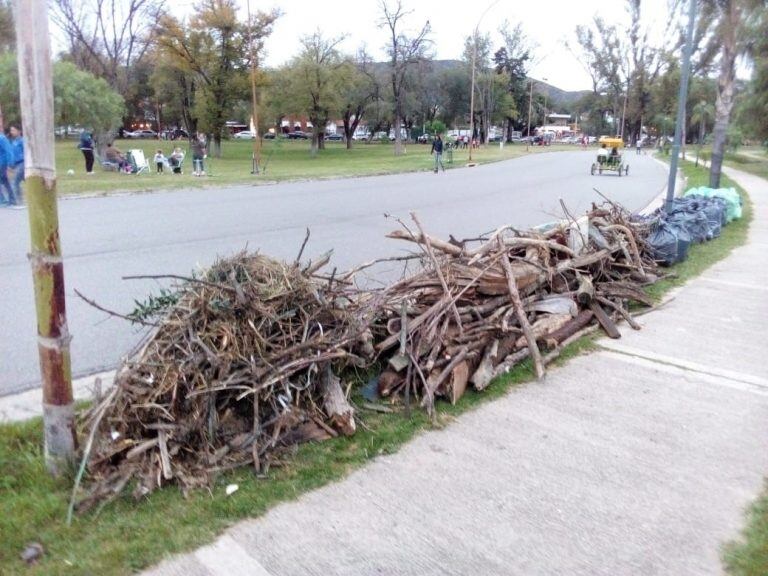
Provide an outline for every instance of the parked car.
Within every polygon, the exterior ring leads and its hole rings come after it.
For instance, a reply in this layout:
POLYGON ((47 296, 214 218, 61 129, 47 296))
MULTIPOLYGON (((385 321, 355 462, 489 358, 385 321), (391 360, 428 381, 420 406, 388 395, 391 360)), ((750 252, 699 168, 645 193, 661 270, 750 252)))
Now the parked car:
POLYGON ((124 138, 143 139, 153 139, 157 138, 157 134, 154 130, 148 129, 144 129, 131 132, 124 132, 124 138))
POLYGON ((325 136, 325 140, 332 141, 341 141, 345 138, 340 134, 335 133, 333 134, 326 134, 325 136))
POLYGON ((308 139, 309 137, 310 136, 306 133, 301 131, 295 131, 287 134, 286 137, 289 139, 308 139))
POLYGON ((263 139, 271 140, 276 138, 276 134, 273 132, 267 132, 263 135, 263 139))
POLYGON ((255 133, 248 130, 246 130, 235 133, 233 137, 235 139, 251 139, 249 140, 255 139, 256 136, 255 133))

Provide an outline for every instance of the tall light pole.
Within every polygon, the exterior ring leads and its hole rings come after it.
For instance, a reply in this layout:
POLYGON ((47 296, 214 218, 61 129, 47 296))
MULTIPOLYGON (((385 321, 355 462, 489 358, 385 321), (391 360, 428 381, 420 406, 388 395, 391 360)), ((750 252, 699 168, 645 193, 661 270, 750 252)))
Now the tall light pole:
MULTIPOLYGON (((530 79, 529 107, 528 110, 528 123, 526 145, 526 151, 529 151, 530 140, 531 134, 531 125, 532 105, 533 87, 535 83, 534 79, 530 79)), ((547 78, 543 78, 543 81, 547 82, 547 78)))
POLYGON ((667 213, 671 212, 674 195, 678 163, 678 156, 680 152, 682 132, 685 119, 685 115, 687 95, 688 81, 690 69, 690 62, 692 49, 694 25, 696 12, 696 0, 689 0, 689 17, 687 33, 683 54, 683 59, 678 99, 678 106, 676 123, 668 181, 668 185, 665 209, 667 213))
POLYGON ((469 158, 469 162, 472 163, 472 153, 474 141, 474 105, 475 83, 475 75, 477 51, 477 46, 480 22, 492 7, 501 0, 496 0, 488 5, 478 20, 473 33, 473 46, 472 57, 471 80, 470 111, 470 137, 469 158))
POLYGON ((627 103, 629 89, 630 83, 628 76, 626 90, 624 96, 622 115, 621 125, 619 137, 623 140, 625 124, 627 103))
POLYGON ((531 78, 530 83, 529 103, 528 114, 527 129, 526 148, 526 152, 528 152, 530 143, 531 131, 531 120, 532 106, 532 102, 533 86, 534 82, 531 78))
POLYGON ((258 131, 258 113, 256 83, 256 71, 255 54, 253 48, 253 25, 250 8, 250 0, 246 1, 248 23, 248 36, 250 67, 251 93, 252 101, 253 139, 252 166, 252 174, 259 174, 260 170, 260 148, 261 140, 258 131))

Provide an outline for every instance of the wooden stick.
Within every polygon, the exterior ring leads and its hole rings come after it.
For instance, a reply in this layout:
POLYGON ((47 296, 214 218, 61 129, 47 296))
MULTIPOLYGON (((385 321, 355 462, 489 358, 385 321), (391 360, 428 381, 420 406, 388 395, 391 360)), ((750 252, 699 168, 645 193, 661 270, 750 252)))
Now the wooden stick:
MULTIPOLYGON (((450 255, 455 256, 460 256, 464 253, 462 248, 438 239, 429 237, 429 241, 433 248, 450 255)), ((396 230, 386 235, 387 238, 403 240, 420 244, 425 244, 427 240, 423 234, 413 236, 401 230, 396 230)))
POLYGON ((86 297, 76 289, 74 291, 76 295, 88 304, 99 310, 108 314, 108 315, 126 320, 130 322, 140 324, 146 326, 156 327, 160 324, 151 323, 135 318, 112 311, 101 306, 94 301, 86 297))
MULTIPOLYGON (((527 342, 530 353, 534 363, 534 367, 537 379, 541 379, 544 375, 544 368, 540 352, 532 329, 524 310, 517 287, 515 278, 509 261, 507 257, 502 257, 501 260, 507 280, 507 285, 515 312, 527 342)), ((501 242, 499 242, 501 250, 505 250, 501 242)))
MULTIPOLYGON (((410 214, 420 233, 424 240, 427 252, 432 262, 443 289, 447 296, 451 297, 452 295, 442 271, 440 264, 434 254, 429 236, 426 235, 416 213, 412 211, 410 214)), ((451 309, 460 332, 463 332, 463 328, 460 316, 456 306, 455 301, 451 301, 451 309)))

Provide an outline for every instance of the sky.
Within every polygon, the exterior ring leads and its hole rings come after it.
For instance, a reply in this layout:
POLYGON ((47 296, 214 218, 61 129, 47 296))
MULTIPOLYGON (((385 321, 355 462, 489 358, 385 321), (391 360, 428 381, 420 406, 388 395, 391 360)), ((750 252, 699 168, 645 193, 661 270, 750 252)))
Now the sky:
MULTIPOLYGON (((431 24, 434 56, 439 59, 461 59, 465 39, 477 26, 480 33, 489 33, 495 46, 501 44, 497 29, 506 18, 513 26, 519 22, 536 47, 535 60, 529 75, 565 90, 591 89, 590 79, 581 64, 566 47, 566 41, 575 43, 575 27, 580 24, 588 24, 598 12, 605 21, 616 24, 628 21, 624 0, 421 0, 402 0, 404 7, 412 12, 404 21, 406 31, 417 32, 428 18, 431 24)), ((387 32, 381 23, 380 0, 285 0, 278 2, 251 0, 251 10, 279 7, 283 14, 275 24, 273 33, 266 41, 266 65, 277 66, 287 61, 299 51, 298 39, 319 29, 328 37, 347 35, 340 48, 351 53, 364 44, 374 59, 384 60, 387 32)), ((669 19, 666 0, 642 0, 644 22, 656 33, 662 30, 669 19)), ((244 8, 246 0, 240 0, 244 8)))

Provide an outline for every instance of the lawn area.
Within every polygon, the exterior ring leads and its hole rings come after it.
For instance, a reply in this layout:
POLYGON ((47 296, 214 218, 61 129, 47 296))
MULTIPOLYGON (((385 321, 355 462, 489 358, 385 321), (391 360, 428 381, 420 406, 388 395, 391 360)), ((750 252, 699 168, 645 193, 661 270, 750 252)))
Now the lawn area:
MULTIPOLYGON (((0 531, 0 571, 1 575, 96 574, 103 576, 130 573, 154 564, 167 555, 207 543, 239 519, 258 516, 277 504, 339 479, 379 455, 392 453, 420 432, 435 428, 421 410, 415 408, 409 418, 401 411, 389 414, 365 411, 361 397, 353 392, 361 424, 353 438, 343 437, 317 444, 306 444, 297 449, 295 457, 283 467, 271 468, 268 479, 256 479, 250 470, 235 471, 218 477, 210 493, 202 490, 193 492, 186 500, 176 488, 161 489, 138 503, 126 495, 99 511, 76 517, 69 528, 65 523, 71 479, 52 480, 45 472, 41 452, 42 424, 40 419, 12 425, 0 425, 0 531), (46 550, 41 563, 33 567, 24 566, 18 555, 29 542, 40 542, 46 550), (238 483, 239 490, 230 496, 225 495, 225 486, 238 483)), ((692 247, 688 261, 669 270, 676 275, 655 285, 651 292, 657 297, 698 274, 745 241, 752 210, 746 195, 744 218, 725 227, 721 239, 692 247)), ((468 390, 457 406, 439 403, 437 427, 446 426, 461 414, 505 394, 514 387, 534 378, 531 366, 527 361, 496 381, 482 393, 468 390)), ((557 362, 564 362, 576 355, 591 351, 594 347, 592 338, 585 338, 567 348, 557 362)), ((705 181, 707 172, 688 163, 682 164, 692 186, 705 181)), ((765 543, 767 503, 763 501, 755 509, 763 511, 762 536, 765 543)), ((766 572, 735 572, 739 574, 762 574, 766 572)), ((742 554, 734 547, 731 554, 742 554)))
MULTIPOLYGON (((342 142, 326 142, 326 148, 314 157, 310 155, 308 141, 276 139, 264 141, 262 152, 262 166, 267 172, 256 176, 250 175, 253 144, 249 140, 230 140, 222 143, 222 158, 209 158, 206 162, 207 177, 193 177, 191 157, 187 141, 117 140, 116 147, 124 152, 133 148, 141 148, 150 163, 157 149, 161 149, 167 157, 178 144, 186 153, 183 175, 174 175, 168 172, 158 175, 152 165, 150 172, 139 175, 129 175, 102 170, 97 162, 92 176, 86 176, 82 154, 73 140, 56 141, 56 164, 59 193, 64 195, 88 193, 92 194, 179 188, 194 188, 249 183, 269 183, 277 181, 363 176, 431 170, 434 164, 429 145, 409 144, 406 148, 406 153, 398 157, 394 155, 392 144, 355 142, 349 151, 342 142), (66 174, 71 168, 73 175, 66 174)), ((473 161, 484 163, 508 159, 526 154, 525 145, 519 144, 505 145, 502 150, 497 143, 473 150, 473 161)), ((448 163, 447 153, 443 158, 447 169, 463 166, 468 162, 468 150, 455 150, 453 164, 448 163)), ((530 147, 531 154, 561 150, 576 150, 575 146, 530 147)))
POLYGON ((747 515, 747 525, 743 533, 744 538, 738 542, 732 542, 727 545, 724 552, 724 558, 728 573, 734 576, 765 576, 768 572, 768 482, 767 480, 763 493, 751 507, 747 515))

